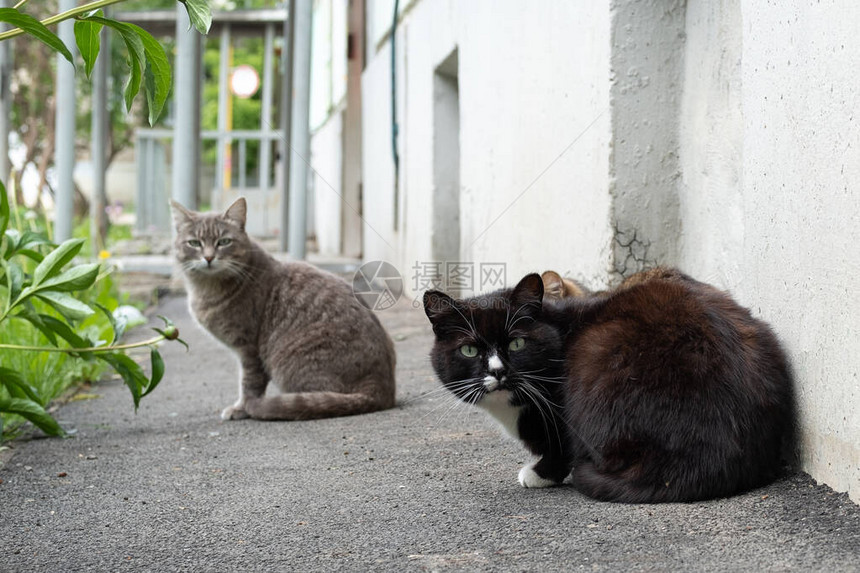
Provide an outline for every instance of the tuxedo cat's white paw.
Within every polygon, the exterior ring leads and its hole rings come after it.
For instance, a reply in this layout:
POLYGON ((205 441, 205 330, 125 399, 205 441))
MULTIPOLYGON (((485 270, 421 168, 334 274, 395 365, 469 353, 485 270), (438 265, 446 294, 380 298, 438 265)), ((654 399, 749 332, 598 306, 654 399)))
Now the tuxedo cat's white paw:
POLYGON ((518 480, 521 486, 525 488, 543 488, 558 485, 555 481, 543 478, 536 473, 533 468, 534 464, 523 466, 518 475, 518 480))
POLYGON ((249 416, 240 404, 237 403, 224 409, 221 413, 221 419, 225 421, 230 420, 236 420, 248 418, 249 416))

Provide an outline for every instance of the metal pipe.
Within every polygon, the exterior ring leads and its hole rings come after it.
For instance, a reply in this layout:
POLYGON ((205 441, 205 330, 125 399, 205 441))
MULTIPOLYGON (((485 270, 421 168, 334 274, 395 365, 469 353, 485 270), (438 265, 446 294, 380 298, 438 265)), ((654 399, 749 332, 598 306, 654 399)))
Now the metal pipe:
POLYGON ((176 14, 176 34, 177 44, 174 71, 175 115, 172 157, 172 198, 190 209, 197 209, 197 193, 199 182, 200 98, 198 64, 200 57, 200 34, 190 26, 190 20, 183 5, 177 3, 176 14))
POLYGON ((306 257, 307 213, 307 181, 310 156, 309 108, 310 98, 310 74, 312 31, 312 0, 295 0, 295 21, 292 28, 295 35, 293 59, 293 88, 291 146, 295 161, 291 163, 290 178, 290 199, 289 252, 295 260, 302 260, 306 257))
MULTIPOLYGON (((74 185, 73 174, 75 159, 75 134, 76 114, 75 67, 62 56, 57 54, 57 80, 55 118, 56 141, 55 150, 55 165, 57 177, 57 185, 55 191, 54 241, 61 242, 71 238, 74 206, 74 185)), ((58 24, 58 36, 74 55, 76 44, 72 19, 58 24)), ((75 0, 60 0, 59 7, 61 12, 73 9, 77 6, 75 0)))
POLYGON ((284 47, 281 60, 282 69, 281 110, 279 129, 281 135, 278 146, 281 164, 280 211, 279 249, 286 253, 288 246, 288 233, 290 226, 290 204, 289 206, 292 155, 290 147, 290 140, 292 129, 292 101, 293 73, 292 58, 294 50, 293 44, 295 35, 294 26, 295 19, 293 15, 296 10, 296 0, 290 0, 287 16, 284 26, 284 47))
MULTIPOLYGON (((271 115, 273 91, 272 70, 272 55, 274 40, 274 28, 272 24, 267 24, 265 28, 262 91, 260 131, 271 131, 271 115)), ((270 183, 269 175, 271 160, 271 142, 261 140, 259 150, 259 181, 263 202, 263 228, 265 232, 269 231, 268 198, 270 183)))

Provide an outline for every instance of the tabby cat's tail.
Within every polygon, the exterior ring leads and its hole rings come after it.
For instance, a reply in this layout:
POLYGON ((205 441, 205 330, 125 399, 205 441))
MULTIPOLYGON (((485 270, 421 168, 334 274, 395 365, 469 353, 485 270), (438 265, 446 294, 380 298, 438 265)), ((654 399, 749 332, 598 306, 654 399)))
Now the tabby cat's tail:
POLYGON ((307 420, 354 415, 391 408, 394 404, 394 396, 383 395, 373 396, 362 393, 343 393, 323 391, 319 392, 288 393, 246 400, 245 410, 250 417, 260 420, 307 420))

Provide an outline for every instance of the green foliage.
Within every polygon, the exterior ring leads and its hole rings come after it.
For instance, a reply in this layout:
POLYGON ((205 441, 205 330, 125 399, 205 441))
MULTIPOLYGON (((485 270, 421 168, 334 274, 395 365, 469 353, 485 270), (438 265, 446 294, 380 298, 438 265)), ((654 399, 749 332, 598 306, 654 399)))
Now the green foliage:
MULTIPOLYGON (((93 288, 105 274, 97 263, 70 265, 85 241, 74 238, 55 246, 41 233, 9 228, 11 212, 5 187, 0 182, 0 326, 0 356, 3 365, 0 369, 0 430, 9 416, 18 416, 29 421, 49 435, 62 435, 62 429, 45 410, 46 403, 71 382, 58 375, 57 367, 68 360, 93 364, 105 363, 120 375, 129 388, 136 410, 142 398, 154 390, 163 376, 165 367, 156 345, 163 340, 179 340, 174 326, 165 318, 165 330, 158 330, 158 336, 139 343, 118 345, 126 325, 112 316, 117 302, 101 287, 93 288), (126 349, 150 346, 150 375, 136 362, 124 353, 126 349), (45 356, 54 353, 64 355, 61 360, 46 360, 45 356), (33 383, 34 378, 48 383, 39 388, 33 383)), ((99 366, 89 366, 93 373, 101 372, 99 366)))
MULTIPOLYGON (((92 9, 121 1, 110 2, 98 1, 89 2, 71 11, 41 22, 29 15, 14 8, 0 8, 0 21, 9 23, 18 29, 0 34, 0 40, 22 33, 26 33, 38 39, 53 50, 61 54, 74 66, 74 57, 58 36, 47 28, 45 23, 55 23, 68 18, 75 18, 75 40, 84 60, 87 77, 91 74, 100 49, 100 34, 102 27, 107 27, 118 33, 127 47, 129 75, 124 94, 126 109, 131 110, 134 98, 143 86, 149 109, 149 122, 153 126, 160 115, 170 91, 172 81, 170 65, 163 47, 147 32, 138 26, 104 17, 100 11, 92 9)), ((185 6, 192 24, 201 34, 206 34, 211 24, 211 15, 208 0, 178 0, 185 6)))
POLYGON ((44 25, 30 15, 20 12, 13 8, 0 8, 0 21, 5 22, 22 30, 45 44, 53 50, 61 54, 74 66, 74 59, 71 53, 61 40, 44 25))

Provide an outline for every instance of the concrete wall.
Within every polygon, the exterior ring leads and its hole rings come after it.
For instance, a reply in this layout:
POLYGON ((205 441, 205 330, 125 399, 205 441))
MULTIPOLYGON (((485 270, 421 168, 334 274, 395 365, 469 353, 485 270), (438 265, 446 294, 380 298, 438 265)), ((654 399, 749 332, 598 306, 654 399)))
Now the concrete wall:
POLYGON ((741 292, 744 300, 772 324, 788 346, 797 379, 802 428, 804 466, 814 477, 860 501, 860 342, 858 281, 860 264, 856 249, 860 241, 860 82, 856 76, 860 65, 860 5, 852 1, 796 1, 773 5, 752 0, 742 0, 744 32, 742 58, 743 109, 744 269, 741 292))
POLYGON ((676 258, 679 221, 679 206, 676 184, 679 176, 678 141, 679 104, 684 68, 685 4, 684 0, 616 0, 611 15, 611 83, 612 153, 610 162, 613 242, 613 274, 627 276, 659 261, 667 261, 676 258))
POLYGON ((679 230, 677 237, 677 264, 693 275, 718 286, 737 292, 744 276, 743 123, 742 98, 742 22, 740 0, 725 0, 717 3, 706 0, 688 0, 686 10, 686 42, 678 137, 681 178, 677 185, 679 230))

